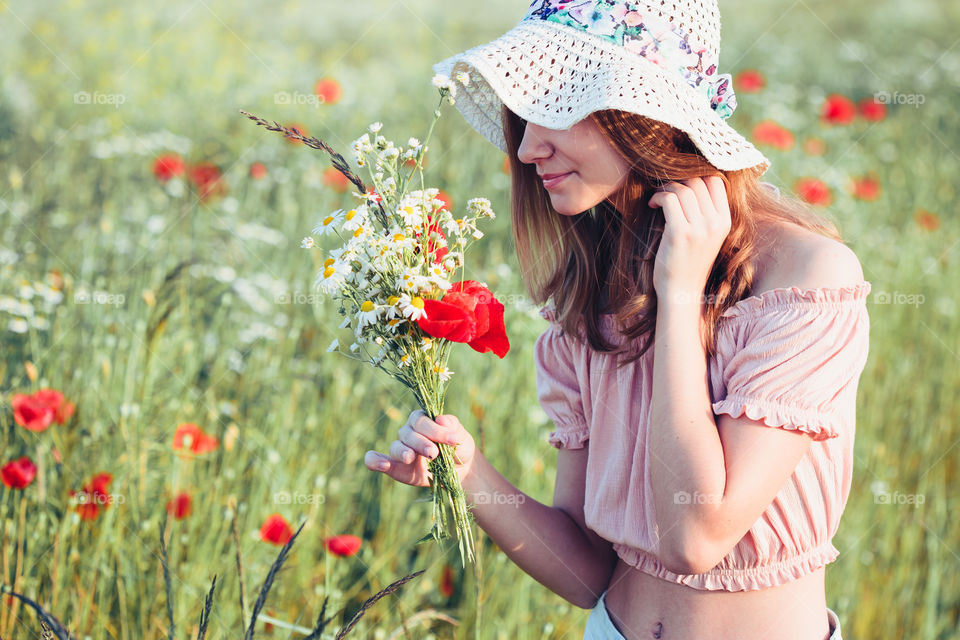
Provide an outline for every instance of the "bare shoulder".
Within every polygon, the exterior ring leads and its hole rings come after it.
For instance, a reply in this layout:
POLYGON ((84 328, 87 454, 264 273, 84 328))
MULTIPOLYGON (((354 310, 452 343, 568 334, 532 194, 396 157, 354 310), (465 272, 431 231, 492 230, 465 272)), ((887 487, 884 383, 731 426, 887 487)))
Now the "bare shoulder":
POLYGON ((756 273, 752 293, 756 295, 764 291, 777 288, 797 287, 802 289, 821 288, 836 288, 860 284, 864 279, 861 264, 855 253, 846 244, 790 223, 783 223, 768 228, 766 235, 768 241, 758 256, 756 273))

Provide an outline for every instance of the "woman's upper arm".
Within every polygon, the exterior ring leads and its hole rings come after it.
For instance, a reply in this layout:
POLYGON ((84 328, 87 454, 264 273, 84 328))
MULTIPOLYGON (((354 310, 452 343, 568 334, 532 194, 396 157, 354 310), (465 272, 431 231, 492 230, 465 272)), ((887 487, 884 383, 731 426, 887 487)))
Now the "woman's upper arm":
POLYGON ((554 500, 553 506, 565 512, 575 521, 591 542, 593 547, 611 557, 611 563, 616 555, 612 548, 612 543, 604 539, 588 528, 585 523, 584 507, 585 497, 585 484, 589 445, 578 449, 558 448, 558 456, 554 500))

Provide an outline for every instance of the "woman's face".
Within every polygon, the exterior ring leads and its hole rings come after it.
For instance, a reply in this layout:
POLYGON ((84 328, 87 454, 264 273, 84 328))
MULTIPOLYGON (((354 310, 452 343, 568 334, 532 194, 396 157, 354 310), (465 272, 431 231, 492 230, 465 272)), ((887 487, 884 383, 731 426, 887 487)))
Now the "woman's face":
POLYGON ((536 169, 556 211, 565 215, 579 214, 609 199, 616 206, 620 200, 618 192, 623 186, 629 170, 629 164, 613 147, 603 135, 598 125, 591 118, 585 118, 566 130, 550 129, 528 122, 517 155, 520 162, 536 165, 536 169))

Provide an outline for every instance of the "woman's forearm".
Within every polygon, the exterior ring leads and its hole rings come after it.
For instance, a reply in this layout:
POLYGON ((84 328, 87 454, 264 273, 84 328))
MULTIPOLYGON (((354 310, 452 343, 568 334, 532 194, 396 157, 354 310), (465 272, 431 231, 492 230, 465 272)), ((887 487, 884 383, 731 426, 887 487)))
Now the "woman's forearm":
POLYGON ((658 305, 652 389, 650 446, 651 454, 651 481, 661 546, 661 561, 682 573, 691 573, 691 558, 696 555, 696 545, 703 541, 699 526, 704 520, 704 514, 720 505, 725 487, 724 455, 710 401, 706 355, 700 331, 700 307, 696 304, 671 302, 665 297, 662 305, 658 305))
POLYGON ((602 592, 608 586, 616 561, 616 553, 595 547, 574 519, 562 510, 536 501, 515 487, 495 469, 483 455, 478 452, 471 471, 462 483, 477 523, 514 563, 539 582, 573 604, 582 608, 592 608, 602 592))

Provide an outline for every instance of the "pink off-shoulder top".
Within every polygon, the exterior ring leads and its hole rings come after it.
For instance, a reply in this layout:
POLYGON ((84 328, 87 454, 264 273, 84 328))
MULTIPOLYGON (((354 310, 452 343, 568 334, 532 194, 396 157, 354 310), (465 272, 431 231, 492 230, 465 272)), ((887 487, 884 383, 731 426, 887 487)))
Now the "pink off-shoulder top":
MULTIPOLYGON (((850 489, 853 467, 856 391, 868 355, 869 321, 865 301, 872 285, 864 281, 847 287, 804 289, 794 287, 773 289, 742 299, 722 314, 716 337, 718 354, 707 361, 713 414, 745 415, 768 426, 810 433, 812 445, 767 509, 718 566, 702 574, 678 574, 666 569, 658 559, 658 534, 651 491, 649 439, 653 359, 653 346, 638 360, 617 370, 611 354, 593 351, 588 345, 562 331, 550 306, 539 311, 550 323, 534 345, 538 395, 541 405, 556 427, 549 435, 550 444, 558 448, 588 448, 584 510, 586 525, 612 544, 620 559, 649 574, 697 589, 735 591, 763 589, 789 582, 835 560, 840 553, 832 544, 850 489)), ((604 315, 601 329, 609 340, 620 343, 613 315, 604 315)))

